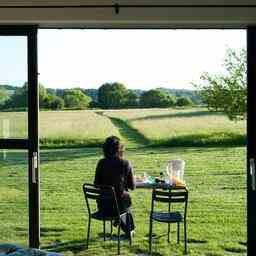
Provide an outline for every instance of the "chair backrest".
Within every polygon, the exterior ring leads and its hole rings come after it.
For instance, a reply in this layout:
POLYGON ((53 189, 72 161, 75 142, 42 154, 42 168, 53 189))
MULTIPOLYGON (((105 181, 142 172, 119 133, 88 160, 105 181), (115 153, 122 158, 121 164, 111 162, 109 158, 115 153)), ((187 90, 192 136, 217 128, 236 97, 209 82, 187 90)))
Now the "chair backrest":
POLYGON ((117 200, 116 194, 114 188, 110 186, 96 186, 92 184, 85 183, 84 185, 83 183, 83 190, 88 211, 89 215, 90 213, 91 215, 90 200, 95 200, 98 205, 98 206, 103 204, 108 206, 106 207, 112 211, 114 215, 118 216, 120 215, 117 200))
POLYGON ((166 191, 157 189, 153 189, 152 194, 151 213, 154 211, 155 202, 167 203, 168 205, 168 209, 170 212, 171 205, 174 204, 179 203, 183 203, 184 205, 184 218, 186 218, 187 211, 188 197, 188 190, 185 188, 173 188, 166 191))

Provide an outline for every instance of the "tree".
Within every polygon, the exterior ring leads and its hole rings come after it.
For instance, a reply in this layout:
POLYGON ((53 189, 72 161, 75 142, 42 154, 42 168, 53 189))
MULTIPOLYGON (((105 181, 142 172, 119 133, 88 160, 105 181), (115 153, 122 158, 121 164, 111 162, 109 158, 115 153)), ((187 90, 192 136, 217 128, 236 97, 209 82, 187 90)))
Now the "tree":
POLYGON ((69 108, 78 109, 84 109, 88 107, 90 102, 91 102, 91 98, 83 93, 80 89, 68 89, 64 91, 64 99, 65 107, 69 108))
MULTIPOLYGON (((1 108, 7 109, 16 108, 26 108, 28 104, 27 91, 28 93, 28 86, 27 82, 21 87, 15 87, 15 89, 14 93, 10 96, 8 100, 7 100, 2 104, 1 108)), ((61 98, 51 94, 49 92, 42 84, 39 84, 39 104, 40 108, 53 109, 62 109, 64 106, 64 102, 61 98)))
POLYGON ((59 97, 54 95, 48 94, 44 99, 42 103, 42 106, 40 106, 46 109, 59 110, 60 110, 64 108, 64 101, 63 99, 59 97))
POLYGON ((182 106, 191 106, 193 104, 192 100, 188 97, 179 97, 178 99, 177 97, 176 104, 176 105, 181 107, 182 106))
POLYGON ((98 91, 98 101, 101 107, 103 108, 112 109, 116 109, 124 107, 125 105, 127 93, 128 92, 126 88, 123 84, 116 82, 112 83, 106 83, 101 86, 98 91))
POLYGON ((221 74, 210 74, 207 72, 203 73, 201 77, 201 84, 193 84, 199 92, 202 102, 207 106, 210 111, 220 111, 225 113, 231 120, 242 119, 246 118, 247 101, 246 74, 246 53, 245 49, 238 51, 231 49, 227 49, 226 54, 223 65, 225 71, 221 74))
POLYGON ((125 95, 124 106, 130 108, 138 107, 139 105, 139 98, 138 96, 135 92, 131 90, 127 90, 127 91, 125 95))
POLYGON ((98 102, 98 90, 96 89, 81 89, 83 93, 87 95, 92 98, 92 99, 94 102, 98 102))
POLYGON ((170 94, 167 94, 165 102, 166 102, 164 107, 171 107, 175 106, 176 102, 176 97, 170 94))
POLYGON ((170 107, 174 105, 174 98, 170 95, 169 94, 162 91, 162 90, 153 89, 148 91, 147 91, 142 94, 140 99, 140 103, 142 107, 150 108, 159 107, 170 107))
POLYGON ((7 95, 6 91, 2 90, 0 90, 0 104, 2 105, 8 98, 8 93, 7 95))
POLYGON ((7 109, 16 108, 26 108, 28 104, 27 105, 28 99, 27 97, 28 93, 27 86, 28 86, 26 81, 22 87, 17 87, 13 94, 10 96, 8 100, 6 100, 3 106, 3 108, 7 109))
POLYGON ((49 108, 55 110, 60 110, 64 108, 64 100, 61 98, 57 96, 53 96, 55 95, 51 96, 50 95, 49 108))
POLYGON ((48 94, 47 90, 43 85, 39 83, 39 107, 42 108, 49 108, 48 103, 48 94))

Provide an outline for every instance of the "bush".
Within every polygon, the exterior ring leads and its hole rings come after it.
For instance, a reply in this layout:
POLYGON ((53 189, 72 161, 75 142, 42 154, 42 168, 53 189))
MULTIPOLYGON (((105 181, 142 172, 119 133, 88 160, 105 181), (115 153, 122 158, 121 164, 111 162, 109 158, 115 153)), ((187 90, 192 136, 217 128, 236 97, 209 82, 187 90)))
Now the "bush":
POLYGON ((57 96, 51 96, 49 102, 49 108, 55 110, 60 110, 64 108, 64 100, 61 98, 57 96))
POLYGON ((86 109, 89 105, 92 100, 89 96, 85 95, 80 89, 66 89, 64 93, 64 101, 65 107, 75 109, 86 109))
POLYGON ((180 106, 178 107, 185 106, 189 106, 193 105, 193 104, 192 100, 188 97, 179 97, 176 102, 176 106, 180 106))
POLYGON ((160 90, 156 89, 152 89, 152 90, 147 91, 142 94, 140 100, 141 107, 152 108, 170 107, 174 105, 175 101, 174 97, 160 90))

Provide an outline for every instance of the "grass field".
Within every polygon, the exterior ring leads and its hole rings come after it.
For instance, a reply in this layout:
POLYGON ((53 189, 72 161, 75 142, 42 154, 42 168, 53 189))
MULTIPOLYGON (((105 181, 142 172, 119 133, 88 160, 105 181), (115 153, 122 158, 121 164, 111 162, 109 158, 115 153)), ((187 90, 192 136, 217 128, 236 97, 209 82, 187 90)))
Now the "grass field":
MULTIPOLYGON (((158 175, 160 170, 164 170, 167 160, 180 158, 186 161, 185 177, 189 190, 188 226, 189 254, 197 256, 202 255, 211 256, 246 255, 246 216, 245 195, 246 191, 245 182, 245 148, 238 147, 228 148, 222 147, 198 148, 152 148, 143 148, 131 149, 126 152, 126 158, 130 159, 135 168, 135 172, 139 174, 146 172, 151 175, 158 175)), ((85 233, 87 221, 86 212, 81 186, 84 181, 92 182, 96 164, 101 155, 101 150, 97 148, 82 148, 78 149, 60 149, 42 150, 41 155, 41 233, 42 247, 62 252, 66 255, 116 255, 116 241, 107 241, 103 243, 101 235, 102 225, 96 221, 92 223, 91 243, 88 251, 85 250, 85 233)), ((1 241, 14 241, 25 244, 27 225, 27 215, 26 206, 27 186, 26 163, 24 155, 12 152, 7 154, 7 160, 0 165, 0 205, 1 241)), ((147 255, 148 249, 147 241, 150 197, 150 191, 137 189, 132 193, 133 207, 137 229, 133 247, 129 250, 128 241, 121 241, 121 255, 147 255)), ((154 255, 182 255, 183 249, 183 243, 177 245, 175 241, 175 226, 172 230, 172 243, 168 244, 165 236, 154 239, 153 247, 154 255)), ((154 224, 154 234, 161 235, 167 232, 167 227, 163 224, 154 224)))
POLYGON ((232 122, 224 115, 220 113, 211 113, 205 109, 201 108, 191 108, 187 109, 147 109, 131 111, 130 110, 110 111, 104 112, 104 115, 109 116, 113 118, 117 118, 130 126, 143 136, 150 144, 157 145, 184 146, 235 145, 245 145, 245 133, 246 125, 245 121, 232 122))
MULTIPOLYGON (((40 112, 40 133, 42 149, 41 156, 41 247, 61 252, 68 256, 116 255, 116 241, 102 241, 102 225, 96 221, 92 223, 91 243, 88 251, 85 250, 85 233, 87 221, 86 210, 81 187, 84 182, 93 182, 96 163, 103 155, 99 146, 108 135, 118 135, 127 147, 126 158, 132 162, 136 174, 148 173, 149 175, 156 176, 165 169, 167 161, 171 159, 184 159, 186 163, 185 177, 189 190, 188 224, 189 254, 193 256, 213 256, 246 255, 246 189, 245 162, 246 158, 245 143, 245 121, 231 122, 223 115, 210 113, 204 109, 145 109, 141 110, 121 110, 40 112)), ((0 225, 1 231, 0 242, 15 242, 26 245, 28 220, 27 203, 27 159, 24 152, 8 151, 4 160, 4 154, 0 154, 0 225)), ((127 241, 122 241, 121 246, 122 255, 148 255, 148 232, 151 191, 139 189, 132 192, 133 208, 137 228, 133 246, 130 250, 127 241)), ((183 242, 179 246, 175 242, 176 227, 172 226, 172 244, 167 243, 166 236, 155 236, 153 244, 154 256, 183 255, 183 242)), ((26 137, 26 113, 0 113, 0 120, 10 119, 11 137, 26 137)), ((167 226, 163 224, 155 224, 153 232, 157 235, 167 234, 167 226)), ((0 124, 0 137, 3 133, 1 122, 0 124)))
MULTIPOLYGON (((143 145, 153 145, 158 146, 162 145, 175 146, 216 146, 221 145, 240 146, 245 145, 246 141, 245 131, 246 127, 246 121, 240 121, 236 122, 230 121, 225 115, 210 113, 206 109, 198 108, 190 108, 186 109, 140 109, 124 110, 106 111, 102 110, 98 111, 89 110, 83 111, 44 111, 40 112, 40 136, 41 146, 46 147, 100 146, 106 137, 112 135, 118 135, 128 146, 132 148, 143 145)), ((18 138, 27 137, 27 115, 23 112, 2 112, 0 115, 0 120, 6 119, 10 120, 10 136, 18 138)), ((3 134, 3 126, 0 122, 0 138, 3 134)))
MULTIPOLYGON (((93 111, 42 111, 40 114, 40 137, 41 145, 53 147, 56 146, 60 147, 65 146, 71 147, 74 146, 93 146, 101 144, 106 136, 113 135, 120 136, 119 132, 108 118, 97 114, 93 111)), ((0 112, 0 120, 9 120, 10 126, 10 137, 15 138, 27 138, 27 113, 21 112, 0 112)), ((3 126, 0 122, 0 135, 2 138, 3 132, 3 126)))
POLYGON ((120 137, 120 133, 108 118, 97 114, 93 111, 71 111, 49 112, 40 112, 40 137, 41 143, 45 146, 52 146, 56 145, 61 146, 78 146, 82 145, 87 146, 91 146, 100 145, 106 137, 111 135, 115 135, 120 137))

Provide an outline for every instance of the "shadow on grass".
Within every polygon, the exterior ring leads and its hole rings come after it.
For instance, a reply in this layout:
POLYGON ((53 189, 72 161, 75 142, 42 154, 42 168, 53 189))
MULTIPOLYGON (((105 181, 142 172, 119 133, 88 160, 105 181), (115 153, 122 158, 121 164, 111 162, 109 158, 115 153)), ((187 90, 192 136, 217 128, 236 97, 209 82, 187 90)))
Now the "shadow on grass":
POLYGON ((204 244, 208 243, 207 240, 203 240, 190 238, 189 240, 188 238, 188 243, 190 244, 194 243, 192 244, 204 244))
MULTIPOLYGON (((89 158, 95 158, 99 159, 102 155, 102 150, 99 148, 73 148, 69 149, 53 149, 41 150, 40 155, 40 163, 47 163, 53 161, 70 161, 81 158, 85 158, 85 162, 89 158)), ((227 148, 227 146, 223 145, 214 146, 210 147, 179 147, 171 146, 165 145, 167 146, 148 146, 137 148, 129 148, 126 152, 128 158, 131 155, 141 156, 140 155, 151 157, 153 155, 159 155, 170 154, 170 150, 173 153, 202 153, 220 151, 224 152, 227 148)), ((25 168, 27 168, 27 154, 23 152, 13 151, 8 151, 6 160, 2 159, 4 157, 0 155, 0 160, 2 166, 19 166, 24 165, 25 168)), ((12 176, 17 174, 13 173, 12 176)))
POLYGON ((189 112, 171 113, 159 115, 154 115, 142 117, 137 118, 129 119, 129 121, 133 121, 148 120, 160 119, 171 118, 188 117, 197 117, 213 115, 223 115, 222 113, 218 113, 212 112, 212 113, 207 110, 203 111, 193 111, 189 112))
POLYGON ((86 240, 84 239, 82 240, 76 240, 65 242, 56 242, 55 244, 48 246, 42 247, 42 249, 47 250, 58 252, 61 252, 70 251, 75 254, 80 252, 86 250, 86 240))
POLYGON ((244 186, 240 186, 242 187, 236 186, 232 187, 222 187, 219 189, 224 190, 228 190, 232 191, 243 190, 243 191, 247 188, 244 186))
POLYGON ((242 253, 245 253, 247 250, 244 248, 233 246, 227 246, 222 248, 227 252, 236 253, 240 253, 238 254, 242 253))
POLYGON ((239 244, 245 246, 247 246, 247 242, 239 241, 239 244))
MULTIPOLYGON (((63 253, 63 252, 70 251, 74 254, 75 254, 79 253, 83 251, 87 251, 86 244, 86 239, 83 239, 79 240, 75 240, 64 242, 59 242, 57 239, 55 243, 49 246, 42 247, 42 249, 51 251, 63 253)), ((117 243, 109 243, 109 240, 103 241, 103 235, 99 234, 101 236, 93 239, 91 237, 89 243, 89 248, 90 250, 90 246, 95 246, 94 243, 98 242, 102 239, 100 247, 102 246, 102 248, 107 249, 113 249, 116 247, 117 249, 117 243)), ((122 251, 122 246, 121 249, 122 251)))
POLYGON ((0 160, 1 166, 3 163, 3 165, 7 164, 8 165, 13 163, 14 162, 18 165, 26 164, 27 159, 28 155, 26 151, 8 150, 0 150, 0 160), (5 151, 5 155, 4 153, 5 151))
POLYGON ((40 236, 45 237, 51 236, 55 237, 59 237, 62 236, 62 232, 66 230, 65 228, 49 228, 41 227, 40 230, 40 236))
POLYGON ((132 248, 132 252, 133 252, 135 256, 146 256, 150 255, 155 256, 162 256, 164 255, 158 252, 153 252, 153 250, 151 254, 149 254, 149 251, 144 249, 142 249, 137 246, 136 246, 132 248))
POLYGON ((181 147, 198 147, 227 146, 231 147, 238 146, 245 146, 246 144, 246 135, 239 134, 228 132, 214 132, 216 133, 206 134, 194 134, 175 137, 168 140, 163 140, 155 141, 152 146, 160 146, 181 147))
POLYGON ((76 159, 80 158, 93 157, 97 157, 100 155, 101 151, 101 149, 97 148, 73 148, 71 149, 60 149, 56 150, 56 149, 49 150, 45 150, 41 151, 40 155, 40 159, 42 163, 46 162, 55 161, 62 161, 76 159))
MULTIPOLYGON (((41 150, 40 153, 40 163, 45 163, 53 161, 61 161, 72 160, 81 158, 100 157, 101 155, 101 149, 99 148, 72 148, 68 149, 53 149, 41 150)), ((7 151, 6 155, 6 159, 4 159, 0 151, 0 162, 2 166, 20 166, 24 165, 26 169, 28 164, 27 161, 27 153, 25 152, 21 152, 14 150, 16 151, 7 151)), ((9 175, 15 175, 15 173, 11 174, 9 175)))
MULTIPOLYGON (((45 237, 50 236, 59 237, 63 234, 61 233, 67 229, 61 228, 51 228, 41 227, 40 230, 40 236, 45 237)), ((19 236, 22 236, 27 235, 28 231, 28 229, 20 227, 16 227, 15 230, 19 236)))
POLYGON ((222 253, 210 252, 206 252, 205 256, 223 256, 223 254, 222 253))

